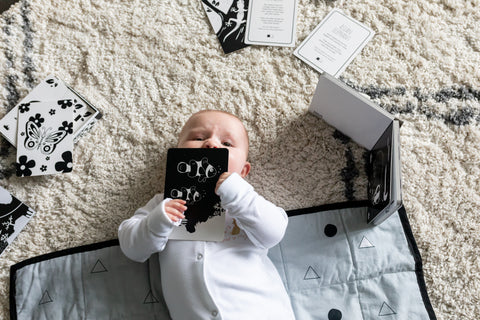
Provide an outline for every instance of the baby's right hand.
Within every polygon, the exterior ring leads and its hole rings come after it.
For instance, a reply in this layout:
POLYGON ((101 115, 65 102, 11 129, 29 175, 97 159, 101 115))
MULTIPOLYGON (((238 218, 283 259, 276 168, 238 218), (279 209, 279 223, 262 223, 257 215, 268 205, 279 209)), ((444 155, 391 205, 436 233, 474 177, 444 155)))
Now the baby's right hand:
POLYGON ((178 222, 180 220, 185 218, 184 213, 187 209, 185 205, 187 201, 180 199, 174 199, 165 203, 165 212, 170 219, 170 220, 174 222, 178 222))

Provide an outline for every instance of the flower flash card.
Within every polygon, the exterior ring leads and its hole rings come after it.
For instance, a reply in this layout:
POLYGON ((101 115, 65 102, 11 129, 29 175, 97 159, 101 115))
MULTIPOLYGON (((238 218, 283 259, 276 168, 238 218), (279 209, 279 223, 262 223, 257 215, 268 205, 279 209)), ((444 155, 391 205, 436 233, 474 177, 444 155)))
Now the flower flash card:
POLYGON ((50 76, 39 84, 7 114, 0 121, 0 132, 12 145, 16 146, 17 134, 18 109, 21 105, 23 108, 30 108, 30 101, 52 101, 64 96, 68 90, 64 83, 52 76, 50 76))
POLYGON ((258 45, 281 46, 291 47, 295 46, 296 32, 297 0, 250 0, 245 43, 253 45, 258 45))
POLYGON ((222 241, 224 239, 225 225, 225 215, 223 210, 220 205, 220 198, 215 192, 215 187, 219 177, 222 173, 228 170, 228 149, 224 148, 215 149, 199 148, 174 148, 168 150, 164 197, 175 199, 182 199, 186 201, 187 210, 185 212, 185 218, 177 228, 175 228, 168 239, 187 240, 222 241))
POLYGON ((294 52, 294 55, 321 73, 325 72, 337 78, 342 73, 355 57, 371 39, 375 32, 370 28, 348 16, 338 9, 333 9, 300 45, 294 52))
POLYGON ((62 100, 65 104, 69 104, 73 106, 74 119, 73 126, 74 143, 103 115, 99 111, 77 92, 67 85, 66 83, 54 76, 50 75, 41 82, 31 91, 8 113, 0 120, 0 132, 13 146, 17 146, 18 117, 19 109, 32 108, 36 106, 35 102, 58 101, 62 100))
POLYGON ((53 174, 63 172, 72 172, 73 129, 73 105, 67 101, 63 100, 46 102, 34 101, 29 102, 28 106, 19 106, 18 113, 17 157, 16 170, 17 176, 31 176, 53 174))

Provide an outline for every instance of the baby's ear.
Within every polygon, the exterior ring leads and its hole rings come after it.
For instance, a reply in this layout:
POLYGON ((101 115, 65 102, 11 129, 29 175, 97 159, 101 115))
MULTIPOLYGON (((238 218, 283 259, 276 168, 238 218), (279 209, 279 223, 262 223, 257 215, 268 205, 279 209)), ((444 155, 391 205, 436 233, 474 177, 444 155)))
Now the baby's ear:
POLYGON ((240 174, 242 178, 245 178, 247 176, 251 169, 251 164, 247 161, 246 161, 243 168, 242 169, 241 174, 240 174))

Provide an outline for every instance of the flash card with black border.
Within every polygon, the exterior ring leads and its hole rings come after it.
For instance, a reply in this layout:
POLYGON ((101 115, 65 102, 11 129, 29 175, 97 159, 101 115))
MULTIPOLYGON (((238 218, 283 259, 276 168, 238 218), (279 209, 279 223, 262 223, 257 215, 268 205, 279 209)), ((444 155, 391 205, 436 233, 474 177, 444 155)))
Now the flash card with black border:
POLYGON ((216 184, 220 175, 228 170, 228 149, 224 148, 216 149, 198 148, 173 148, 168 150, 167 157, 164 198, 181 199, 186 201, 187 210, 181 225, 173 230, 169 239, 188 240, 220 241, 224 240, 225 220, 225 215, 220 203, 220 198, 215 192, 216 184))

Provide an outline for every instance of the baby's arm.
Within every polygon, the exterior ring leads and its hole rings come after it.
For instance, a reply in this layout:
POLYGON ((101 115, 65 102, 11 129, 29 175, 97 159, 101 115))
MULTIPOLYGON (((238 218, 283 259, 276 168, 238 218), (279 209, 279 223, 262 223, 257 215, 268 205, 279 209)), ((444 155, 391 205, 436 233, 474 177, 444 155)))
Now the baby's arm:
POLYGON ((163 250, 168 240, 168 238, 174 226, 179 225, 180 221, 179 218, 183 217, 184 202, 176 200, 165 199, 159 194, 152 198, 146 205, 135 212, 134 216, 127 220, 123 221, 119 227, 118 232, 119 240, 121 249, 126 256, 134 261, 143 262, 149 258, 152 254, 163 250))
POLYGON ((235 218, 240 229, 244 230, 248 237, 256 246, 267 249, 272 247, 278 243, 283 238, 288 222, 288 218, 284 210, 263 198, 254 191, 253 187, 236 173, 226 174, 221 176, 217 185, 217 194, 220 195, 222 207, 227 210, 230 215, 235 218), (222 177, 226 179, 221 181, 222 177))

